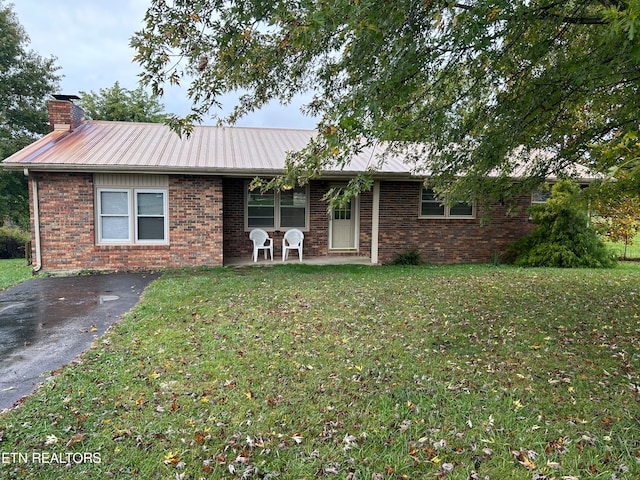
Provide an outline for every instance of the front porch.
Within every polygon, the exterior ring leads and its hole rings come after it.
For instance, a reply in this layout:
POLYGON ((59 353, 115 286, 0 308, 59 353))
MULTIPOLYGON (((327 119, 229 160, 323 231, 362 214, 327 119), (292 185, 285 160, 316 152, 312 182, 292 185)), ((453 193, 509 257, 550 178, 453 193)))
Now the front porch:
MULTIPOLYGON (((290 228, 300 229, 304 234, 303 263, 315 265, 371 264, 372 257, 376 263, 376 257, 372 255, 372 239, 378 237, 372 227, 372 192, 364 192, 353 202, 349 211, 341 211, 334 215, 328 213, 326 201, 324 197, 333 184, 326 181, 314 180, 307 185, 305 190, 296 191, 298 196, 294 197, 296 209, 292 214, 290 202, 279 204, 274 199, 265 199, 273 202, 259 211, 254 207, 253 215, 260 213, 268 216, 257 218, 263 223, 253 224, 249 221, 249 205, 250 193, 247 178, 224 177, 222 183, 223 212, 222 223, 223 236, 222 253, 224 266, 248 265, 253 264, 251 256, 253 249, 253 244, 249 237, 252 228, 262 228, 267 232, 273 243, 274 260, 266 262, 263 256, 256 264, 282 264, 282 248, 284 233, 290 228), (336 221, 349 223, 343 228, 338 228, 336 221), (284 218, 287 222, 286 226, 281 226, 284 218)), ((290 254, 289 262, 297 262, 297 251, 290 254)))

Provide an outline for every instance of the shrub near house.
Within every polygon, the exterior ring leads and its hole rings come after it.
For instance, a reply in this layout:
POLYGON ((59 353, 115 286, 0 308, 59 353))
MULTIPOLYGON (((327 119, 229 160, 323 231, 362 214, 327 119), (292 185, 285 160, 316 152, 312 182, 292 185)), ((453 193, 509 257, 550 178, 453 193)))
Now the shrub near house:
POLYGON ((571 181, 565 180, 553 185, 551 198, 544 204, 531 206, 532 221, 537 227, 528 235, 511 245, 506 260, 520 266, 575 267, 606 268, 614 265, 614 259, 612 254, 601 241, 594 228, 590 225, 586 210, 580 200, 580 187, 571 181))
POLYGON ((30 239, 30 234, 19 229, 15 228, 0 227, 0 259, 7 259, 23 257, 25 252, 25 245, 30 239))

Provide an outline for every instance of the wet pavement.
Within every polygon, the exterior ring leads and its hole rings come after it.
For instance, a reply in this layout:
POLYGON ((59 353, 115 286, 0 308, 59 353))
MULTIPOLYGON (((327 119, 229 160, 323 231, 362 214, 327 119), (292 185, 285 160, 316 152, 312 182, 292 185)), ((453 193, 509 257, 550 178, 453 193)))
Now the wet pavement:
POLYGON ((67 364, 89 348, 93 340, 100 336, 115 322, 138 302, 141 294, 148 284, 159 276, 158 274, 103 274, 81 276, 41 278, 33 279, 0 293, 0 411, 13 406, 23 397, 29 394, 55 370, 67 364))

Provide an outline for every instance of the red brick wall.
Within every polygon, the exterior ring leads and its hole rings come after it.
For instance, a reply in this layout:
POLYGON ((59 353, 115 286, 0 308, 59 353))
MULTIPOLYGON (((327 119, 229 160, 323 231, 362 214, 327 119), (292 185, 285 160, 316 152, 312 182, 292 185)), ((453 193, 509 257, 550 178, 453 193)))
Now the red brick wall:
POLYGON ((84 119, 84 111, 78 106, 67 100, 49 100, 48 105, 48 109, 50 125, 50 131, 53 131, 56 126, 67 125, 69 129, 73 130, 76 127, 81 124, 84 119))
POLYGON ((370 258, 371 254, 372 212, 373 204, 373 192, 364 192, 360 195, 359 202, 359 254, 370 258))
MULTIPOLYGON (((251 258, 252 245, 244 228, 244 196, 245 180, 206 176, 169 176, 169 245, 96 245, 95 236, 94 187, 92 174, 46 173, 31 173, 38 184, 42 271, 103 270, 107 271, 151 269, 223 264, 223 258, 251 258)), ((491 207, 491 221, 483 226, 480 219, 488 209, 480 205, 475 219, 419 219, 420 182, 380 182, 379 263, 390 263, 396 254, 413 247, 418 248, 424 261, 435 264, 450 263, 487 263, 509 243, 530 230, 527 208, 529 197, 519 198, 520 210, 516 216, 507 215, 506 207, 497 204, 491 207)), ((328 251, 329 220, 323 196, 330 187, 329 182, 315 181, 310 184, 310 229, 305 234, 304 256, 311 257, 341 254, 328 251)), ((372 192, 364 192, 359 199, 359 248, 357 252, 346 252, 342 254, 371 256, 372 192)), ((276 259, 280 257, 283 232, 273 232, 276 259)), ((33 200, 32 186, 30 181, 30 194, 33 200)))
POLYGON ((239 258, 243 257, 250 258, 252 253, 252 242, 248 239, 248 234, 244 232, 244 184, 245 180, 224 178, 222 182, 224 203, 223 210, 223 249, 227 258, 239 258))
MULTIPOLYGON (((528 196, 518 199, 517 215, 507 215, 507 207, 500 205, 485 206, 479 205, 474 219, 418 219, 421 182, 388 182, 382 181, 380 190, 379 263, 390 263, 396 254, 415 247, 419 250, 424 261, 435 264, 458 263, 486 263, 503 250, 504 246, 530 230, 529 218, 526 212, 530 200, 528 196), (491 217, 484 226, 481 220, 486 213, 491 217)), ((359 248, 357 252, 328 252, 329 225, 325 202, 321 199, 330 186, 327 182, 315 181, 310 184, 310 230, 305 233, 304 255, 311 257, 334 255, 371 255, 372 205, 372 192, 364 192, 359 199, 359 248)), ((223 179, 225 203, 224 210, 224 250, 226 258, 236 257, 250 259, 252 250, 252 245, 244 228, 244 197, 245 179, 223 179)), ((271 232, 275 247, 274 257, 280 257, 283 232, 271 232)))
MULTIPOLYGON (((234 179, 226 177, 223 181, 223 191, 225 200, 224 211, 224 252, 226 258, 251 258, 253 245, 249 238, 249 232, 245 230, 244 214, 245 210, 245 195, 244 191, 247 180, 242 178, 234 179)), ((326 213, 326 204, 320 200, 326 189, 321 188, 321 182, 313 182, 310 188, 310 209, 309 214, 311 229, 304 232, 305 236, 303 251, 305 256, 322 256, 327 254, 328 240, 328 219, 326 213)), ((274 259, 281 258, 282 252, 281 248, 284 231, 269 232, 274 242, 274 259)))
POLYGON ((176 266, 223 265, 223 239, 222 224, 223 194, 221 177, 203 176, 171 176, 169 182, 170 247, 171 251, 170 267, 176 266))
POLYGON ((33 255, 33 262, 36 263, 36 244, 34 218, 34 202, 33 179, 37 182, 40 234, 40 249, 42 261, 42 271, 69 271, 82 269, 94 243, 93 186, 93 174, 53 174, 31 173, 29 179, 29 185, 33 255))
MULTIPOLYGON (((220 177, 174 176, 169 177, 168 209, 170 245, 96 245, 95 237, 94 188, 92 174, 33 173, 30 179, 36 179, 38 185, 42 271, 73 271, 84 270, 125 271, 207 265, 222 265, 222 183, 220 177)), ((33 189, 30 181, 30 195, 33 200, 33 189)), ((33 202, 31 202, 33 231, 33 202)), ((35 249, 35 237, 33 243, 35 249)))
POLYGON ((485 263, 492 260, 493 255, 500 253, 505 245, 527 233, 531 228, 526 210, 531 199, 527 196, 519 198, 515 216, 509 215, 505 206, 499 205, 486 206, 478 205, 476 219, 418 219, 421 183, 415 182, 381 182, 380 197, 379 252, 379 263, 390 263, 397 253, 416 247, 419 251, 424 262, 435 264, 466 263, 485 263), (486 212, 490 217, 489 221, 482 225, 481 219, 486 212))

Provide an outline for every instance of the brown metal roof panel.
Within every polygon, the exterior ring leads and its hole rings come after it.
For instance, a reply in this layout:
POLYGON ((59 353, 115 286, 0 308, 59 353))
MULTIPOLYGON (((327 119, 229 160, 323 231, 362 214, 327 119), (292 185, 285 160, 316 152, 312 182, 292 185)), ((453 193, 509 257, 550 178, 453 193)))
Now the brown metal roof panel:
POLYGON ((229 128, 224 131, 228 131, 230 143, 233 154, 233 167, 243 169, 249 169, 251 164, 259 169, 266 168, 270 168, 271 164, 269 160, 271 152, 267 152, 264 138, 268 134, 265 132, 254 137, 248 133, 252 130, 247 129, 233 128, 229 128))
MULTIPOLYGON (((131 168, 137 167, 158 168, 279 171, 283 169, 287 153, 305 147, 316 132, 307 130, 234 127, 210 127, 196 126, 190 137, 180 137, 164 125, 143 123, 88 121, 71 133, 56 131, 9 158, 7 162, 75 166, 97 166, 131 168)), ((360 171, 377 162, 378 149, 366 149, 352 161, 346 170, 360 171)), ((384 166, 391 171, 407 171, 398 160, 384 166)))
POLYGON ((58 130, 46 135, 19 151, 6 158, 3 162, 10 163, 22 163, 29 164, 38 162, 39 158, 51 149, 55 147, 56 143, 70 132, 58 130))
POLYGON ((249 169, 254 162, 262 168, 273 169, 283 169, 285 164, 286 155, 290 152, 297 151, 305 147, 315 134, 314 131, 306 130, 284 129, 266 129, 256 135, 258 128, 247 132, 248 141, 255 141, 255 150, 247 153, 247 162, 244 166, 249 169))
POLYGON ((201 159, 203 166, 207 168, 214 168, 217 166, 222 166, 226 164, 217 159, 224 159, 226 163, 230 163, 228 159, 228 147, 225 141, 225 136, 224 129, 220 128, 206 128, 201 131, 201 135, 207 138, 206 145, 201 152, 203 156, 201 159))
POLYGON ((116 125, 111 128, 103 128, 99 125, 91 123, 85 123, 68 136, 46 155, 42 156, 37 163, 44 164, 98 165, 113 163, 113 140, 114 134, 117 130, 116 125), (109 162, 105 161, 105 157, 111 159, 109 162))
POLYGON ((277 149, 273 142, 272 136, 270 131, 266 130, 257 135, 252 135, 253 131, 251 130, 234 129, 234 148, 237 154, 237 160, 241 168, 249 169, 251 165, 255 165, 259 168, 272 168, 279 163, 277 149))
POLYGON ((116 124, 109 128, 104 125, 99 125, 91 123, 86 123, 71 136, 75 137, 74 144, 65 147, 60 153, 62 156, 67 158, 69 163, 90 165, 95 164, 118 164, 115 160, 114 150, 120 147, 120 141, 124 136, 122 132, 122 125, 116 124), (118 142, 113 141, 118 138, 118 142))
POLYGON ((131 142, 131 138, 132 132, 127 130, 127 127, 115 122, 112 128, 107 128, 103 125, 93 125, 93 133, 87 134, 84 151, 79 153, 77 160, 72 163, 80 163, 88 165, 121 165, 126 163, 121 160, 131 142))
POLYGON ((168 127, 158 124, 149 124, 135 123, 137 124, 121 125, 119 130, 113 132, 114 134, 111 138, 103 159, 108 164, 113 164, 131 166, 145 166, 149 167, 161 165, 160 159, 165 155, 165 149, 170 140, 162 127, 168 130, 168 127), (117 144, 122 143, 123 137, 125 140, 126 148, 119 148, 117 144))
POLYGON ((210 147, 210 143, 211 137, 206 131, 202 131, 198 137, 194 138, 195 142, 191 149, 191 156, 188 160, 189 165, 196 168, 204 168, 207 166, 208 156, 208 152, 210 147))

